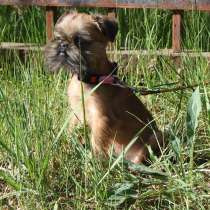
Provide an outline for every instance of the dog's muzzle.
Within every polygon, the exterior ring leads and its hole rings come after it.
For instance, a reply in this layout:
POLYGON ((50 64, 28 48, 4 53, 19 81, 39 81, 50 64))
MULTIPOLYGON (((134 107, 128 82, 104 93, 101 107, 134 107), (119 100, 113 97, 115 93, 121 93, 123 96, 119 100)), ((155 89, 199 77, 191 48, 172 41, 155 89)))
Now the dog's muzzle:
POLYGON ((67 56, 67 54, 66 50, 68 49, 69 45, 68 43, 64 41, 60 41, 59 45, 58 46, 58 55, 61 56, 67 56))

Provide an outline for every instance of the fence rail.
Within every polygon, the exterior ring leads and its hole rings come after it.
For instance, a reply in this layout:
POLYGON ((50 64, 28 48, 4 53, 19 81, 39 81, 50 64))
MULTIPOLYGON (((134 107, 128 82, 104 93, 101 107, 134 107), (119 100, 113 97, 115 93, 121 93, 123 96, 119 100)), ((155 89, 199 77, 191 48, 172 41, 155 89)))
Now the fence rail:
POLYGON ((0 4, 3 5, 28 5, 49 6, 54 6, 58 7, 60 6, 81 7, 95 7, 116 8, 157 8, 161 9, 182 10, 195 10, 210 11, 210 1, 208 0, 0 0, 0 4))

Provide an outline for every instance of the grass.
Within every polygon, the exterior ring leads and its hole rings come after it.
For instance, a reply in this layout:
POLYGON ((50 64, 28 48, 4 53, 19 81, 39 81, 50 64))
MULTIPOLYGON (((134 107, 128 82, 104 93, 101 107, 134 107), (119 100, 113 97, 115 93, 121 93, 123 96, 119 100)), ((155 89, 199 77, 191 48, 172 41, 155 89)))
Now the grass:
MULTIPOLYGON (((169 145, 159 158, 151 154, 151 166, 132 165, 121 158, 105 160, 95 159, 91 154, 88 139, 85 149, 80 145, 78 139, 84 135, 83 128, 76 128, 72 135, 68 134, 67 127, 71 113, 68 107, 66 93, 68 75, 62 71, 57 75, 52 75, 48 73, 44 65, 42 52, 28 54, 26 62, 22 62, 16 52, 0 53, 0 209, 115 209, 119 208, 126 209, 209 209, 210 187, 210 110, 209 106, 210 88, 203 85, 203 81, 210 80, 209 61, 203 57, 194 58, 184 57, 180 66, 176 66, 174 62, 165 57, 147 56, 136 59, 132 57, 127 60, 123 58, 117 58, 120 65, 119 74, 131 86, 138 87, 140 82, 149 88, 160 87, 169 87, 168 83, 187 84, 200 83, 200 87, 194 91, 190 90, 140 97, 151 111, 161 129, 168 128, 170 132, 169 145)), ((116 48, 137 49, 150 49, 169 48, 171 44, 171 13, 167 11, 151 10, 117 10, 120 25, 116 48)), ((45 41, 44 12, 41 8, 18 9, 7 7, 0 7, 0 21, 2 28, 0 35, 0 41, 34 42, 43 44, 45 41)), ((182 44, 183 48, 199 51, 210 51, 210 16, 206 13, 184 12, 184 31, 182 44)), ((98 11, 104 13, 103 9, 98 11)))

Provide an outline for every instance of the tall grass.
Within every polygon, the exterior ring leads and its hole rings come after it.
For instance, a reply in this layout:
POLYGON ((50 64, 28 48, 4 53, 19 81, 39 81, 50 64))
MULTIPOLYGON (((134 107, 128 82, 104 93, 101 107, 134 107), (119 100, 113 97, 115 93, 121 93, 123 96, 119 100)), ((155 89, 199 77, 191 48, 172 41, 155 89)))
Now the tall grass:
MULTIPOLYGON (((167 128, 170 132, 169 145, 159 158, 151 154, 151 166, 133 165, 122 159, 99 160, 92 157, 88 141, 85 150, 78 141, 84 136, 82 129, 78 127, 70 136, 67 128, 71 113, 68 107, 66 93, 68 74, 61 72, 57 75, 52 75, 47 72, 43 62, 43 56, 41 52, 31 52, 24 63, 16 52, 1 52, 0 57, 0 203, 1 209, 113 209, 119 208, 126 209, 208 209, 210 197, 209 187, 210 161, 210 128, 209 87, 203 85, 203 81, 210 80, 209 61, 201 57, 195 58, 183 57, 181 65, 177 66, 172 60, 165 57, 147 56, 136 58, 131 57, 126 60, 118 56, 120 77, 125 79, 130 86, 138 87, 141 83, 149 88, 160 87, 168 87, 170 83, 187 84, 200 83, 200 87, 194 92, 190 90, 140 97, 152 112, 161 129, 167 128)), ((167 11, 153 10, 117 10, 119 21, 119 32, 116 43, 116 48, 135 49, 152 49, 169 48, 171 44, 171 13, 167 11)), ((16 9, 8 7, 0 7, 0 24, 2 28, 0 35, 0 41, 33 42, 43 44, 45 41, 44 10, 39 8, 28 8, 16 9)), ((199 51, 210 51, 210 16, 206 13, 184 12, 184 33, 182 44, 183 48, 199 51)), ((101 8, 96 12, 106 13, 101 8)), ((89 12, 93 10, 80 9, 89 12)))

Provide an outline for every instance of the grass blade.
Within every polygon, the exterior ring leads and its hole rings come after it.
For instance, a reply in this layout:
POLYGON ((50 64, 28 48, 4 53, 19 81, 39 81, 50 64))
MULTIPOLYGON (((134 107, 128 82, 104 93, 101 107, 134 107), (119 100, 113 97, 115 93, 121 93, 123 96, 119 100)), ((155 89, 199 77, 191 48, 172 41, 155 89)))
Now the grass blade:
POLYGON ((18 183, 13 177, 4 171, 5 170, 0 169, 0 178, 3 179, 4 182, 8 185, 14 189, 18 191, 22 189, 22 184, 18 183))
POLYGON ((205 103, 206 107, 207 115, 208 119, 208 123, 210 126, 210 105, 207 93, 205 86, 204 89, 204 93, 205 99, 206 105, 205 103))

